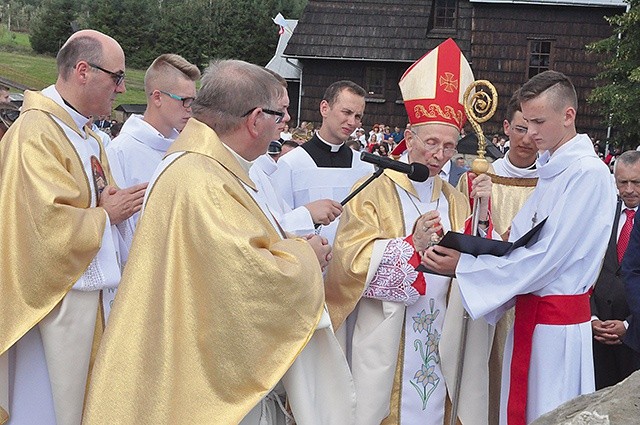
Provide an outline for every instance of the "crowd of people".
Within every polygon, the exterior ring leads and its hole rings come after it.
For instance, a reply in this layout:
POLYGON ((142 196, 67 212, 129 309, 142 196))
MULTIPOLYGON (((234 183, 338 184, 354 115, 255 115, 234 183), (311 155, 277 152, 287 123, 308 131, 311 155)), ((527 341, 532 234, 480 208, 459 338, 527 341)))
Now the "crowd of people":
POLYGON ((58 51, 56 83, 40 91, 26 91, 22 109, 0 106, 0 250, 0 423, 12 425, 140 424, 349 425, 410 424, 525 425, 573 397, 617 384, 640 366, 640 298, 640 222, 633 220, 640 201, 640 151, 612 151, 610 158, 599 158, 596 143, 576 130, 577 94, 568 76, 548 70, 526 81, 510 98, 503 123, 504 141, 496 140, 505 156, 481 169, 470 169, 456 150, 466 122, 461 96, 474 79, 471 66, 451 38, 414 63, 399 81, 409 123, 404 129, 376 123, 367 134, 363 126, 366 90, 346 79, 329 85, 318 107, 322 122, 289 128, 287 81, 273 71, 238 60, 214 60, 203 72, 178 54, 161 54, 145 73, 146 111, 120 124, 109 119, 115 97, 126 90, 125 54, 117 41, 101 32, 83 29, 73 34, 58 51), (514 243, 506 253, 490 254, 486 247, 497 241, 514 243), (360 158, 361 149, 380 155, 378 168, 360 158), (448 232, 460 242, 455 248, 440 242, 448 232), (458 85, 440 85, 440 72, 458 85), (353 189, 369 184, 352 197, 353 189))

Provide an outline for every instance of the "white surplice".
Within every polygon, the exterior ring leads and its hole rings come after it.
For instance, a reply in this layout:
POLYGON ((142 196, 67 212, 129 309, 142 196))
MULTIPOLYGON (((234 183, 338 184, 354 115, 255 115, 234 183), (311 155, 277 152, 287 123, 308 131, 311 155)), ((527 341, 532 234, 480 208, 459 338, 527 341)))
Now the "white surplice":
MULTIPOLYGON (((124 123, 119 135, 114 138, 106 150, 114 179, 120 188, 126 188, 138 184, 148 182, 170 146, 179 134, 175 129, 168 139, 160 133, 151 125, 143 120, 143 115, 133 115, 124 123)), ((131 221, 135 227, 139 218, 139 212, 132 216, 131 221)))
MULTIPOLYGON (((312 158, 304 149, 296 148, 280 158, 278 162, 278 169, 273 175, 274 188, 284 201, 294 209, 320 199, 331 199, 339 203, 346 198, 355 182, 364 176, 374 172, 374 167, 370 164, 361 161, 358 155, 354 154, 350 168, 326 167, 318 167, 312 158)), ((339 217, 329 225, 320 227, 320 235, 326 237, 332 246, 339 221, 339 217)))
MULTIPOLYGON (((600 207, 614 204, 616 193, 608 168, 594 153, 592 144, 587 135, 579 134, 551 154, 546 150, 537 161, 539 180, 535 190, 513 221, 510 240, 514 241, 531 229, 533 225, 548 217, 537 239, 503 257, 461 255, 456 274, 465 307, 473 318, 484 317, 494 324, 502 313, 515 304, 515 297, 520 294, 549 295, 577 295, 585 293, 595 282, 600 270, 613 222, 613 209, 600 207)), ((527 407, 527 424, 573 397, 594 391, 591 331, 590 322, 573 325, 537 325, 534 332, 529 375, 527 407)), ((501 424, 506 424, 506 405, 508 398, 511 355, 513 346, 513 330, 506 342, 501 395, 501 424)))
POLYGON ((257 189, 264 197, 271 211, 275 218, 285 231, 300 236, 310 234, 314 232, 314 224, 310 212, 306 207, 302 206, 292 209, 276 192, 273 185, 272 175, 277 169, 277 163, 267 154, 263 154, 254 161, 249 171, 249 176, 256 185, 257 189))
POLYGON ((509 152, 507 152, 503 158, 499 158, 490 165, 494 168, 494 173, 499 176, 521 178, 534 178, 538 177, 537 168, 533 166, 526 168, 520 168, 513 165, 509 159, 509 152))

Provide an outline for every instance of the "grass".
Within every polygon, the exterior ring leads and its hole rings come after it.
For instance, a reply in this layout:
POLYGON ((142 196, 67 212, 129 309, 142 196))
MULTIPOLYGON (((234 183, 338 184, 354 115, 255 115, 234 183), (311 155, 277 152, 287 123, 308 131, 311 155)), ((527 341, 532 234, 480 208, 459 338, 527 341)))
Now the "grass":
POLYGON ((14 32, 9 32, 4 28, 0 28, 0 45, 19 50, 31 51, 31 48, 28 34, 24 33, 14 32))
MULTIPOLYGON (((12 33, 0 30, 0 76, 17 83, 22 84, 36 90, 42 89, 54 83, 57 76, 55 58, 48 56, 35 54, 31 49, 27 34, 19 33, 12 33)), ((116 98, 115 107, 121 104, 146 104, 143 82, 145 71, 139 70, 127 69, 126 87, 127 91, 116 98)))

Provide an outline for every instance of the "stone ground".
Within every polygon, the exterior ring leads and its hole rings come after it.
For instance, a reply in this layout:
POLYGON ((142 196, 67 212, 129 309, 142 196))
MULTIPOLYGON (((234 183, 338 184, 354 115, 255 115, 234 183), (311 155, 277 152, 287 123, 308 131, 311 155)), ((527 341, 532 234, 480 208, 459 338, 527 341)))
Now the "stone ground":
POLYGON ((560 406, 553 411, 546 414, 534 421, 531 425, 633 425, 640 424, 640 370, 622 382, 612 387, 606 388, 596 392, 578 397, 560 406))

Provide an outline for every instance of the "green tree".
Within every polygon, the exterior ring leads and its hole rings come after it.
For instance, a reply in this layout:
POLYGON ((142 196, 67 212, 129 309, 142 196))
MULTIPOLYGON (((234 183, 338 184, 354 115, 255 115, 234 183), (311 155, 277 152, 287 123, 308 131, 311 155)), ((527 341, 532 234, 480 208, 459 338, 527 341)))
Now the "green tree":
POLYGON ((615 131, 611 140, 615 145, 635 148, 640 142, 640 76, 640 0, 628 0, 630 9, 624 14, 607 18, 610 23, 614 28, 614 35, 608 38, 591 44, 587 46, 590 50, 604 55, 606 59, 599 63, 603 70, 596 78, 605 83, 592 91, 589 101, 595 104, 604 115, 609 117, 608 124, 612 126, 615 131))
POLYGON ((157 1, 153 0, 102 0, 96 4, 88 20, 89 27, 102 32, 116 39, 122 47, 127 58, 127 65, 136 68, 145 69, 157 55, 158 48, 157 44, 158 36, 157 28, 159 10, 157 1))
POLYGON ((38 53, 56 54, 66 39, 73 33, 72 24, 76 17, 77 11, 77 3, 73 0, 44 0, 39 11, 33 19, 31 25, 30 42, 34 51, 38 53))

